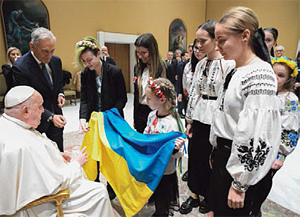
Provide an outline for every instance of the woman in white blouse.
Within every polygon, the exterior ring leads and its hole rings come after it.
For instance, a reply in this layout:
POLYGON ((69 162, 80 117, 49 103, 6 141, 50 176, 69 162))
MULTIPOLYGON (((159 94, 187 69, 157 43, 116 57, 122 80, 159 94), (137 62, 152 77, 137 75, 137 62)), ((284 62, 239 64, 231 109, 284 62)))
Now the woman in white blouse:
POLYGON ((264 42, 264 32, 259 27, 257 17, 251 9, 243 7, 237 7, 228 11, 217 24, 215 31, 218 49, 225 59, 233 59, 236 63, 236 68, 226 75, 225 81, 221 88, 216 109, 213 116, 210 141, 216 149, 214 153, 209 202, 215 216, 260 216, 260 207, 266 194, 265 185, 269 183, 270 169, 278 151, 280 141, 281 127, 279 107, 276 97, 277 83, 273 69, 268 62, 270 58, 267 48, 264 42))
POLYGON ((216 104, 217 94, 220 86, 227 71, 230 71, 234 66, 234 61, 225 61, 219 52, 214 49, 216 49, 215 34, 215 22, 211 20, 207 20, 204 24, 200 25, 196 33, 196 38, 199 43, 195 43, 194 50, 195 53, 202 53, 207 56, 200 61, 199 61, 196 67, 192 82, 186 115, 186 119, 188 123, 187 128, 187 133, 192 135, 189 145, 188 172, 188 186, 192 193, 190 197, 181 205, 180 210, 181 214, 186 214, 192 211, 193 208, 199 206, 199 211, 206 214, 209 210, 207 204, 207 199, 210 179, 211 169, 209 165, 209 157, 212 150, 212 147, 209 141, 210 127, 213 115, 213 108, 216 104))

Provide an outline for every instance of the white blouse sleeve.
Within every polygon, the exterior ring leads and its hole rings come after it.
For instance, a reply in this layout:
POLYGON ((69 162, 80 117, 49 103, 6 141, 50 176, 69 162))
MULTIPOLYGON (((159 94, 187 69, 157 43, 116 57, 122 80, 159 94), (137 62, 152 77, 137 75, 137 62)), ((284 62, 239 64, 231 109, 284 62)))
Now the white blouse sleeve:
POLYGON ((192 115, 194 112, 197 103, 200 98, 201 94, 198 84, 198 79, 200 76, 201 70, 200 72, 202 62, 205 58, 204 57, 196 66, 195 71, 193 79, 192 84, 189 91, 189 100, 187 105, 186 118, 187 122, 190 123, 192 122, 192 115))
POLYGON ((267 69, 256 69, 242 77, 239 91, 242 92, 242 97, 243 103, 234 134, 231 152, 226 168, 233 178, 235 184, 242 186, 246 188, 251 185, 255 185, 259 181, 267 174, 272 164, 276 157, 279 148, 281 127, 280 115, 278 102, 276 97, 277 87, 277 82, 274 73, 271 68, 267 69))
POLYGON ((299 105, 298 98, 294 93, 290 92, 289 93, 277 96, 281 99, 281 119, 282 123, 281 124, 282 128, 281 133, 281 141, 278 154, 277 159, 284 161, 287 155, 289 155, 295 148, 297 144, 299 137, 299 122, 300 109, 299 105))

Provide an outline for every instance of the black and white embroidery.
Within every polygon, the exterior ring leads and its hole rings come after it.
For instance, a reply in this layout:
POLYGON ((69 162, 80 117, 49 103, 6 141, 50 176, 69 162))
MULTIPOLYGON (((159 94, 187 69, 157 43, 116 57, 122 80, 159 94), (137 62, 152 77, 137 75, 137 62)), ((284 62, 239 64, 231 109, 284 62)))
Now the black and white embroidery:
POLYGON ((254 140, 253 137, 250 141, 249 146, 241 145, 236 145, 239 153, 238 156, 241 163, 242 164, 244 164, 244 168, 250 172, 254 169, 258 170, 259 166, 263 165, 265 161, 266 157, 270 150, 270 147, 267 147, 267 145, 265 141, 263 139, 259 138, 259 144, 255 150, 253 144, 254 140))

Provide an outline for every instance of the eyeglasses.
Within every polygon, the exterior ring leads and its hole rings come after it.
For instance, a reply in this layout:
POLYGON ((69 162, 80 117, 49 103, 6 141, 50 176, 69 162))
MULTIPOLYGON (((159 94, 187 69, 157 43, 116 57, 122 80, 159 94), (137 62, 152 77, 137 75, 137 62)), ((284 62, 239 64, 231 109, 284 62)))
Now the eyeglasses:
POLYGON ((277 50, 274 52, 283 52, 283 50, 277 50))

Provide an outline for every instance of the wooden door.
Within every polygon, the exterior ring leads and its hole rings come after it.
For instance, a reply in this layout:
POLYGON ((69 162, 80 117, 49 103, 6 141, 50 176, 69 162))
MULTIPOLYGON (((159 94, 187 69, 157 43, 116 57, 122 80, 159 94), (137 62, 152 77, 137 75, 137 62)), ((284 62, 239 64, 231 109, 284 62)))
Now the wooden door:
POLYGON ((108 51, 109 55, 113 58, 117 66, 121 68, 124 77, 126 88, 126 92, 129 93, 130 91, 130 49, 129 44, 119 44, 105 43, 105 45, 108 49, 108 51))

